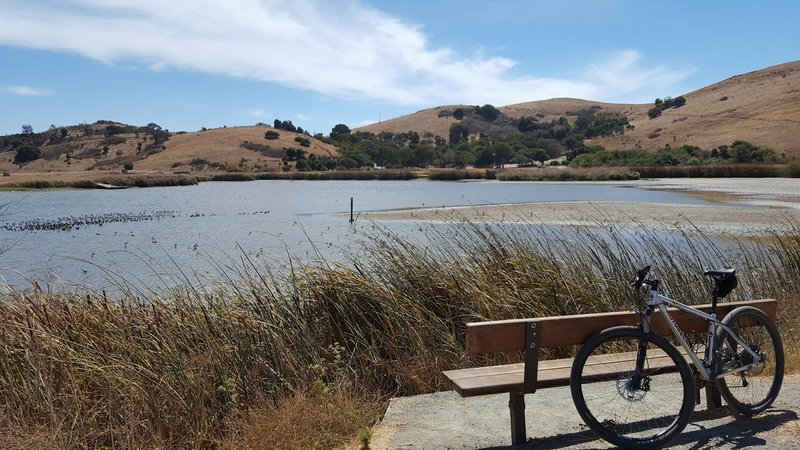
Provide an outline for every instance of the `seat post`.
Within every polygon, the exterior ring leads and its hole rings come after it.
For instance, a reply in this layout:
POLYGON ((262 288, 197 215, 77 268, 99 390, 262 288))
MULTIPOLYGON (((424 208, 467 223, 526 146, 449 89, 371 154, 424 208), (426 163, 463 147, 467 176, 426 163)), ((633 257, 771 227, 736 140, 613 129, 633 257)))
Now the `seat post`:
POLYGON ((715 283, 712 295, 711 313, 715 318, 717 313, 718 293, 719 285, 719 281, 715 279, 715 283))

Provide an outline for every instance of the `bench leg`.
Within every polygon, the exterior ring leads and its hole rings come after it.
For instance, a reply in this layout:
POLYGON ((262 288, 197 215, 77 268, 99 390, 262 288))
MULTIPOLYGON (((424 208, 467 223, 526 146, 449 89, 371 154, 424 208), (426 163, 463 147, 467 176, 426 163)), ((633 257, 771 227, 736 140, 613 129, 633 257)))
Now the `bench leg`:
POLYGON ((706 390, 707 407, 709 411, 713 411, 723 406, 720 393, 716 383, 712 382, 706 382, 705 390, 706 390))
POLYGON ((511 425, 512 445, 517 445, 524 444, 526 440, 525 411, 524 394, 520 392, 510 392, 509 397, 510 419, 511 425))

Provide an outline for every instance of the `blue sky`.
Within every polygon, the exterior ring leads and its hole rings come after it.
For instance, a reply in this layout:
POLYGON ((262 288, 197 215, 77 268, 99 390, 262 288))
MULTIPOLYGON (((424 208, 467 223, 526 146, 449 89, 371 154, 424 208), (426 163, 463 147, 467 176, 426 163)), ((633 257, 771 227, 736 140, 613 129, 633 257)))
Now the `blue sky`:
POLYGON ((573 97, 612 102, 651 102, 655 97, 677 96, 738 74, 798 59, 800 3, 794 0, 763 2, 744 1, 522 0, 487 1, 382 0, 0 0, 0 134, 19 133, 23 124, 30 124, 37 130, 105 119, 140 125, 154 122, 174 132, 288 119, 307 130, 327 134, 337 122, 354 127, 444 104, 492 104, 497 106, 556 97, 573 97))

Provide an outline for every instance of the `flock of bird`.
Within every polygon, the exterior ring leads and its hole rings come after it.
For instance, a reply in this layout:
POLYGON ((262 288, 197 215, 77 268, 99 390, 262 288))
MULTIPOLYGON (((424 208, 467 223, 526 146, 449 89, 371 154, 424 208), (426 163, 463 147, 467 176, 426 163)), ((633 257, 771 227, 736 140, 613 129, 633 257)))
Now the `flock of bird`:
POLYGON ((54 219, 33 219, 17 222, 8 222, 0 224, 0 228, 10 231, 69 231, 75 229, 80 229, 81 226, 94 225, 101 226, 108 223, 120 223, 137 222, 155 220, 170 217, 174 218, 178 214, 174 211, 154 211, 154 212, 120 213, 92 214, 88 215, 59 217, 54 219))

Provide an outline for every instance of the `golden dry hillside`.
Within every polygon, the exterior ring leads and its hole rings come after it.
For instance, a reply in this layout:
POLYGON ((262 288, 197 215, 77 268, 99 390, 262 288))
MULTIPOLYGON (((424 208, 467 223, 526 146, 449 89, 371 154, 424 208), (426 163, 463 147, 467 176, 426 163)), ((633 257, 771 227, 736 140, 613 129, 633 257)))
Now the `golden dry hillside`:
MULTIPOLYGON (((498 107, 501 112, 511 118, 530 116, 549 121, 561 117, 573 118, 582 110, 590 109, 625 115, 635 128, 623 135, 599 139, 586 143, 602 145, 609 149, 656 149, 665 146, 695 145, 704 148, 711 148, 741 140, 772 148, 779 154, 785 152, 787 156, 800 157, 800 60, 737 76, 684 95, 687 101, 683 107, 664 110, 661 116, 651 120, 646 113, 654 104, 616 104, 566 98, 551 99, 498 107)), ((469 106, 441 106, 363 127, 357 130, 378 133, 382 131, 397 132, 416 131, 423 137, 426 133, 447 138, 450 125, 458 121, 451 114, 457 108, 473 108, 469 106)))
POLYGON ((338 156, 336 147, 322 142, 309 136, 261 125, 212 129, 203 131, 174 133, 170 136, 157 136, 145 127, 137 127, 109 121, 100 121, 95 123, 54 129, 41 133, 34 134, 31 138, 41 153, 41 158, 19 164, 14 161, 16 151, 12 149, 20 135, 0 137, 0 170, 8 174, 62 172, 91 172, 120 171, 129 163, 137 171, 182 172, 204 172, 236 168, 261 171, 280 170, 282 157, 286 155, 285 148, 302 149, 305 153, 323 156, 338 156), (265 134, 268 130, 278 133, 277 139, 266 139, 265 134))
POLYGON ((635 127, 634 132, 627 132, 623 135, 600 139, 595 142, 608 148, 630 148, 639 147, 647 149, 688 144, 706 148, 711 148, 740 140, 771 148, 778 152, 796 157, 800 155, 800 61, 797 61, 734 77, 693 92, 685 94, 686 104, 680 108, 667 109, 656 119, 648 119, 647 111, 652 105, 634 105, 628 118, 635 127))
POLYGON ((207 160, 211 164, 217 164, 238 166, 240 163, 245 166, 261 170, 280 169, 281 158, 285 156, 284 148, 302 149, 305 153, 328 157, 339 156, 336 147, 302 134, 260 126, 247 126, 214 129, 206 131, 176 134, 168 141, 166 150, 152 155, 138 163, 136 167, 147 170, 161 170, 165 167, 184 168, 191 166, 194 160, 207 160), (269 130, 277 132, 280 136, 274 140, 266 140, 265 133, 269 130), (298 137, 309 140, 308 148, 294 140, 298 137))

